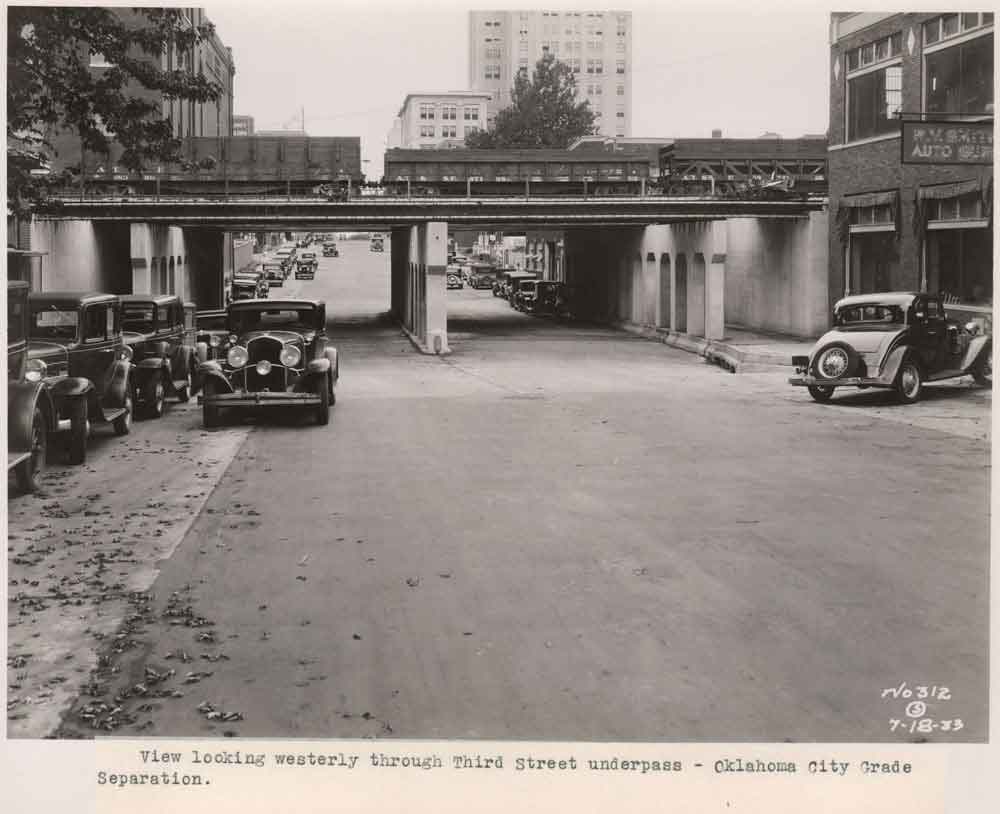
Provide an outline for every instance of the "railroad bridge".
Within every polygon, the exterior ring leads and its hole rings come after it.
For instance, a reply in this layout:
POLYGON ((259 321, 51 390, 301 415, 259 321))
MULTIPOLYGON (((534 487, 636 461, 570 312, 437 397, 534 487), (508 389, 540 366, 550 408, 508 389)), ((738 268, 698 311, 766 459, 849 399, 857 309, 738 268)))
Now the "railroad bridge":
POLYGON ((710 339, 722 338, 727 321, 805 335, 823 326, 828 311, 826 198, 814 197, 795 200, 737 200, 715 197, 646 195, 622 197, 432 197, 358 196, 339 202, 316 196, 234 197, 93 197, 68 195, 49 200, 32 224, 32 249, 49 252, 44 288, 75 287, 118 292, 157 293, 165 287, 207 308, 221 304, 227 237, 232 232, 289 231, 383 231, 391 234, 391 308, 417 344, 429 353, 448 351, 445 279, 449 227, 541 234, 562 243, 565 267, 548 272, 584 291, 587 316, 611 322, 663 328, 710 339))

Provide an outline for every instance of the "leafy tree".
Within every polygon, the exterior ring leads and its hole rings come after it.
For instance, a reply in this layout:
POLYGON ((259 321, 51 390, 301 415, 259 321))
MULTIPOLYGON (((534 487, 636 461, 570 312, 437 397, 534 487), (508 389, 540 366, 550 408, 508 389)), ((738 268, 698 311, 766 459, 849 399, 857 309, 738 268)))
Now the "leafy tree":
POLYGON ((587 101, 576 102, 575 95, 576 81, 570 66, 557 60, 551 55, 545 55, 536 64, 530 82, 525 72, 518 72, 512 94, 512 105, 498 112, 492 129, 468 133, 465 142, 467 147, 485 149, 514 147, 523 148, 566 148, 575 138, 596 133, 595 116, 587 101))
POLYGON ((58 132, 74 133, 85 150, 105 154, 115 142, 124 149, 116 163, 136 172, 149 162, 168 162, 180 159, 180 140, 173 138, 171 121, 162 116, 162 99, 205 102, 218 100, 224 89, 204 76, 180 68, 162 69, 161 56, 170 48, 186 54, 200 41, 213 35, 213 25, 192 26, 179 8, 154 8, 118 9, 87 7, 8 6, 7 69, 8 202, 10 209, 24 214, 46 187, 64 183, 80 169, 75 166, 46 177, 30 171, 40 168, 56 152, 50 139, 58 132), (110 67, 91 69, 91 55, 102 54, 110 67))

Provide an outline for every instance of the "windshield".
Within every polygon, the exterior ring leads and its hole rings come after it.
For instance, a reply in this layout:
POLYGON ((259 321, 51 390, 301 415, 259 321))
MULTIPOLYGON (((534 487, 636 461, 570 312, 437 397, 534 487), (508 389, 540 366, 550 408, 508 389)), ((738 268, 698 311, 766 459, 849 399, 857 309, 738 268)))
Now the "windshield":
POLYGON ((61 309, 54 306, 43 310, 39 310, 32 313, 30 332, 31 337, 35 338, 65 340, 75 339, 77 335, 77 329, 79 321, 79 315, 76 309, 61 309))
POLYGON ((122 322, 123 330, 137 332, 148 332, 153 330, 154 322, 154 310, 152 305, 125 305, 123 308, 122 322))
POLYGON ((27 306, 22 294, 20 297, 15 294, 13 297, 8 289, 8 303, 7 307, 8 319, 7 325, 8 339, 8 346, 22 341, 26 338, 24 334, 25 330, 26 321, 24 317, 27 306))
POLYGON ((240 334, 255 330, 282 329, 301 331, 314 329, 316 313, 314 307, 296 309, 292 308, 257 310, 237 310, 230 314, 230 328, 236 333, 240 334))
POLYGON ((874 303, 869 304, 861 304, 841 309, 835 316, 835 324, 844 327, 863 325, 867 328, 879 329, 881 327, 887 329, 905 324, 905 313, 900 306, 874 303))

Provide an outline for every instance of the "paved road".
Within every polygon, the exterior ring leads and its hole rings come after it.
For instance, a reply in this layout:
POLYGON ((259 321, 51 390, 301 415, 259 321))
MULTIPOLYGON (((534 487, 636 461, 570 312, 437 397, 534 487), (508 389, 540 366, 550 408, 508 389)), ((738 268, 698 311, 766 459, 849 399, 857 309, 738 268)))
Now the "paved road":
POLYGON ((449 291, 452 356, 419 356, 395 326, 379 316, 388 301, 388 257, 345 242, 341 259, 322 259, 318 278, 285 289, 327 299, 343 373, 330 425, 264 420, 204 433, 196 406, 174 406, 161 422, 142 424, 126 443, 110 438, 93 453, 88 470, 56 469, 43 497, 12 500, 11 655, 28 654, 18 672, 11 735, 37 735, 62 715, 60 734, 89 736, 84 705, 120 694, 117 734, 692 741, 835 741, 982 740, 986 737, 988 574, 988 395, 965 384, 934 390, 925 403, 907 408, 866 392, 829 407, 815 404, 776 374, 730 375, 680 351, 602 328, 563 325, 516 314, 486 291, 449 291), (909 733, 904 701, 883 698, 883 689, 902 684, 948 686, 952 700, 931 702, 926 718, 963 721, 961 732, 909 733), (91 579, 78 588, 82 604, 33 606, 31 600, 75 568, 91 579), (65 518, 38 517, 44 505, 57 506, 65 518), (137 525, 110 539, 125 514, 137 525), (142 534, 160 526, 159 548, 142 534), (100 698, 78 695, 86 680, 100 698))

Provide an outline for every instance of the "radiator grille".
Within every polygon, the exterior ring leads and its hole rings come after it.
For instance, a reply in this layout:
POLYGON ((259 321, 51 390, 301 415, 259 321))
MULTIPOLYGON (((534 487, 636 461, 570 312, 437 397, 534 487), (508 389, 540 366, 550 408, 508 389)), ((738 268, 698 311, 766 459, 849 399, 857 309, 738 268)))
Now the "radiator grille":
POLYGON ((246 391, 253 392, 261 391, 266 389, 270 391, 285 391, 285 375, 286 369, 281 366, 274 366, 268 374, 264 375, 260 375, 254 367, 248 367, 246 371, 246 391))
POLYGON ((261 337, 251 340, 248 344, 247 348, 249 356, 249 363, 252 365, 259 361, 264 360, 270 361, 273 364, 280 364, 280 354, 284 344, 279 340, 269 337, 261 337))

